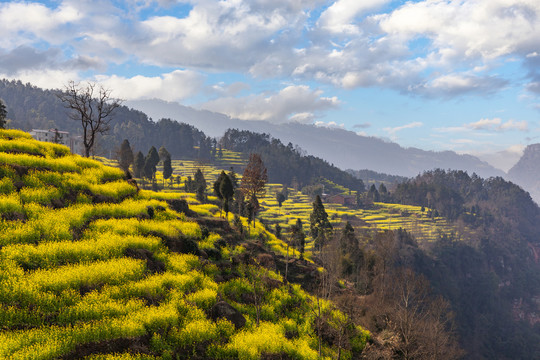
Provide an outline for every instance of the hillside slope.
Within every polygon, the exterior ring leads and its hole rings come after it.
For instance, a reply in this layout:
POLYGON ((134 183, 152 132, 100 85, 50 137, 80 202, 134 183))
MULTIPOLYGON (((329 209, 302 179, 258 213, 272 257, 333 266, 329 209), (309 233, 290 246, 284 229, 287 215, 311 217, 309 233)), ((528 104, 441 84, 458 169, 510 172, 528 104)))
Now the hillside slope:
POLYGON ((370 334, 352 323, 329 302, 315 298, 302 290, 299 285, 286 284, 278 274, 259 265, 250 251, 256 243, 280 247, 280 242, 258 224, 243 237, 225 220, 211 215, 217 211, 216 205, 196 203, 191 194, 160 194, 139 190, 134 183, 126 180, 122 171, 105 166, 93 160, 71 155, 65 146, 34 141, 24 132, 0 129, 0 359, 157 359, 210 358, 233 359, 284 358, 305 359, 336 358, 339 351, 343 358, 358 357, 370 334), (322 336, 322 327, 328 333, 345 334, 347 342, 336 342, 332 336, 322 336))
POLYGON ((516 164, 509 170, 508 175, 511 180, 530 192, 531 197, 535 200, 537 204, 540 204, 540 144, 534 144, 527 146, 522 156, 516 164))

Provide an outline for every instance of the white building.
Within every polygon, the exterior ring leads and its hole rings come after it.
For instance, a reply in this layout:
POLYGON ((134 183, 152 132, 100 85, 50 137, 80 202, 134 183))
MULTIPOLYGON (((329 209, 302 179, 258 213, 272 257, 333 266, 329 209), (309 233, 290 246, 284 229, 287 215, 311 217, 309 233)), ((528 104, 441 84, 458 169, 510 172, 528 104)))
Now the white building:
POLYGON ((69 132, 56 130, 56 129, 43 130, 39 129, 33 129, 29 132, 33 138, 39 141, 43 141, 47 142, 58 143, 66 146, 70 148, 71 152, 76 154, 83 155, 82 136, 70 136, 69 132))

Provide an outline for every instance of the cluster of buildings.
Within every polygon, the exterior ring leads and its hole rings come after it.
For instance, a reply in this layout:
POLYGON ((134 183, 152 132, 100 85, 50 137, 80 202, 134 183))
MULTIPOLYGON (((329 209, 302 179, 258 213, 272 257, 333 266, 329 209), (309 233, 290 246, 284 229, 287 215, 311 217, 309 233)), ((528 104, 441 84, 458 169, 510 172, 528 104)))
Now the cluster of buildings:
POLYGON ((43 129, 33 129, 29 132, 33 138, 39 141, 43 141, 48 142, 61 144, 66 146, 70 148, 71 152, 75 154, 83 155, 83 147, 82 136, 71 136, 69 132, 64 131, 60 131, 57 129, 41 130, 43 129))

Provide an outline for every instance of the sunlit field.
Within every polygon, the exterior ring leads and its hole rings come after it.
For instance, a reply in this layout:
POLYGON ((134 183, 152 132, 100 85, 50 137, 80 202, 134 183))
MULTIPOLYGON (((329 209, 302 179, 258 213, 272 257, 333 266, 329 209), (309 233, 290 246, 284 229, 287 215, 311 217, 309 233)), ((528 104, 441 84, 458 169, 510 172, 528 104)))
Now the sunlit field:
MULTIPOLYGON (((230 260, 244 251, 244 247, 226 241, 211 228, 202 228, 198 221, 220 218, 219 206, 212 204, 199 204, 193 195, 174 185, 159 192, 141 190, 126 181, 123 171, 103 164, 115 165, 113 161, 88 159, 72 154, 64 146, 34 141, 24 132, 0 130, 0 359, 48 359, 69 358, 100 359, 172 359, 181 354, 198 354, 206 358, 235 359, 258 359, 265 353, 297 359, 318 359, 317 338, 313 328, 315 300, 297 285, 286 285, 278 273, 252 265, 239 268, 240 274, 230 274, 228 281, 223 278, 223 271, 230 271, 230 260), (213 306, 223 299, 240 311, 246 321, 241 330, 226 319, 213 320, 209 315, 213 306), (171 200, 185 200, 197 217, 191 218, 171 207, 171 200), (260 288, 265 289, 259 304, 244 301, 240 294, 256 292, 260 288), (144 344, 144 352, 139 353, 126 345, 131 343, 144 344), (275 279, 272 288, 266 288, 266 279, 275 279), (203 258, 203 253, 214 254, 212 261, 203 258)), ((267 231, 261 223, 251 226, 242 218, 248 239, 262 239, 277 253, 285 253, 285 244, 267 231)), ((183 165, 175 163, 175 174, 186 178, 199 165, 185 161, 183 165)), ((322 311, 337 322, 344 316, 330 302, 322 302, 322 311)), ((358 327, 352 344, 358 348, 365 346, 369 333, 358 327)), ((324 343, 322 350, 323 358, 330 359, 337 356, 336 348, 324 343)), ((208 166, 204 168, 206 180, 213 181, 220 171, 208 166)), ((262 211, 262 219, 278 212, 278 207, 262 211)), ((350 358, 350 352, 342 351, 342 358, 350 358)))

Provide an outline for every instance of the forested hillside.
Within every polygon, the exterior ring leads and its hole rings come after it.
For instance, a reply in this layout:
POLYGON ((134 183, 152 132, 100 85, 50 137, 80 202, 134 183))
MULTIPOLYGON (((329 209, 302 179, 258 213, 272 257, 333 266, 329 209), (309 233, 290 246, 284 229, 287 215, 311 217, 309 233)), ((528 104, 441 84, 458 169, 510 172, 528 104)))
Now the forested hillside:
POLYGON ((363 192, 365 189, 363 182, 359 179, 319 158, 302 153, 301 149, 294 148, 293 144, 284 145, 278 139, 272 138, 267 134, 259 134, 254 132, 229 129, 224 134, 220 142, 224 148, 248 154, 251 153, 260 153, 266 166, 269 170, 270 180, 290 185, 295 179, 300 186, 309 185, 321 178, 325 178, 348 188, 353 191, 358 191, 363 192))
POLYGON ((432 208, 453 221, 459 226, 469 226, 472 230, 469 237, 445 236, 431 246, 426 247, 427 252, 435 259, 437 266, 420 265, 417 269, 430 278, 433 286, 451 302, 457 311, 459 326, 463 341, 472 354, 489 358, 537 358, 540 352, 540 260, 538 256, 540 248, 540 210, 526 191, 516 185, 499 178, 484 179, 459 171, 436 170, 428 172, 398 186, 393 194, 393 201, 432 208))
MULTIPOLYGON (((155 123, 143 113, 123 106, 115 110, 110 131, 98 140, 94 153, 98 155, 114 156, 116 150, 124 139, 129 139, 134 150, 146 152, 153 144, 160 143, 167 147, 172 156, 176 158, 199 156, 198 150, 193 147, 203 144, 203 148, 209 149, 211 145, 211 140, 193 126, 166 119, 161 119, 155 123)), ((5 101, 8 111, 9 127, 29 131, 33 129, 55 129, 67 131, 74 135, 81 134, 81 123, 73 120, 67 116, 68 112, 56 95, 61 90, 44 90, 28 84, 23 84, 19 81, 0 80, 0 97, 5 101)), ((201 155, 205 158, 208 157, 208 151, 201 155)))

